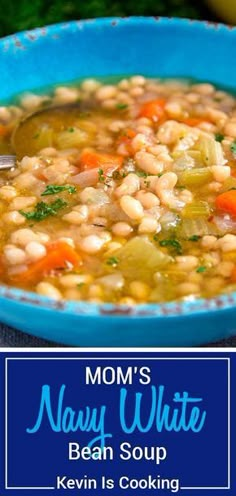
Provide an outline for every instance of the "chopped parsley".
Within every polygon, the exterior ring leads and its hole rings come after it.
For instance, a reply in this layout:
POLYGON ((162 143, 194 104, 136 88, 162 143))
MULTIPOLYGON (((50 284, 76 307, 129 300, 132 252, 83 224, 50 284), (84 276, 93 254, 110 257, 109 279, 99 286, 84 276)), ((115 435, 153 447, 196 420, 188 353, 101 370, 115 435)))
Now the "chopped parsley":
POLYGON ((67 131, 71 133, 75 131, 76 130, 72 127, 68 128, 67 131))
POLYGON ((137 171, 136 174, 137 175, 140 177, 144 177, 144 178, 148 177, 148 173, 147 173, 143 171, 137 171))
POLYGON ((109 265, 111 266, 115 266, 119 263, 119 259, 118 261, 117 257, 111 256, 113 257, 108 258, 106 262, 108 266, 109 265))
POLYGON ((115 180, 119 180, 123 178, 124 176, 125 178, 127 174, 123 173, 121 175, 120 171, 116 170, 112 173, 112 178, 115 180))
POLYGON ((117 103, 116 108, 116 109, 121 110, 126 110, 128 107, 128 105, 124 103, 117 103))
POLYGON ((235 139, 230 148, 233 154, 236 155, 236 141, 235 139))
MULTIPOLYGON (((144 171, 143 171, 139 170, 141 171, 136 171, 136 175, 140 177, 147 178, 149 175, 150 177, 150 174, 144 171)), ((157 174, 153 174, 158 177, 161 177, 163 174, 163 172, 157 174)))
POLYGON ((98 171, 98 178, 99 182, 105 182, 105 177, 103 169, 100 168, 98 171))
POLYGON ((182 247, 180 243, 177 239, 166 239, 159 241, 160 246, 164 247, 168 247, 172 248, 175 253, 179 255, 180 255, 184 252, 183 251, 182 247))
POLYGON ((201 236, 197 235, 193 235, 189 237, 188 240, 189 241, 197 242, 198 241, 201 239, 201 236))
POLYGON ((81 282, 77 284, 77 288, 81 289, 85 284, 84 282, 81 282))
POLYGON ((33 220, 39 222, 45 219, 50 216, 55 216, 59 210, 67 206, 67 202, 59 198, 53 202, 49 203, 41 202, 37 203, 34 210, 30 212, 19 211, 27 220, 33 220))
POLYGON ((33 137, 33 139, 37 139, 40 135, 39 131, 38 133, 36 133, 33 137))
POLYGON ((197 273, 204 273, 207 269, 207 267, 205 266, 199 266, 196 270, 197 273))
POLYGON ((41 196, 45 196, 52 195, 65 191, 68 191, 69 195, 70 194, 76 193, 76 187, 68 185, 61 185, 49 184, 51 185, 47 185, 45 190, 41 195, 41 196))
POLYGON ((215 135, 215 139, 216 141, 221 143, 224 139, 224 135, 220 133, 216 133, 215 135))

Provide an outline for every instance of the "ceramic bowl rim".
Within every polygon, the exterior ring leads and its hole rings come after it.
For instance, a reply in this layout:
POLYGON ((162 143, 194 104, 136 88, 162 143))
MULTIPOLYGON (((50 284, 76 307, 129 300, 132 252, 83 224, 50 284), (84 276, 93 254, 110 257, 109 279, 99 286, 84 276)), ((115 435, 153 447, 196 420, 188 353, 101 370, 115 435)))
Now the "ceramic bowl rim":
MULTIPOLYGON (((47 310, 57 310, 74 315, 79 315, 95 317, 97 316, 122 317, 147 317, 151 318, 162 317, 169 318, 179 316, 192 316, 215 311, 233 309, 236 305, 236 292, 234 292, 207 299, 202 298, 191 301, 174 302, 158 304, 144 304, 131 306, 110 304, 101 304, 89 303, 85 301, 74 302, 68 301, 55 301, 28 291, 21 290, 0 284, 0 300, 10 300, 23 305, 30 305, 47 310)), ((103 27, 124 25, 147 24, 153 25, 158 22, 164 26, 171 23, 177 26, 181 29, 191 25, 191 29, 199 28, 204 31, 208 30, 215 33, 216 36, 223 32, 228 34, 229 36, 236 35, 236 27, 220 23, 182 18, 168 17, 154 17, 132 16, 130 17, 110 17, 70 21, 54 24, 40 28, 36 28, 32 30, 23 31, 5 37, 0 40, 0 47, 4 49, 5 46, 9 44, 20 49, 25 42, 36 40, 38 36, 42 35, 46 38, 56 34, 65 29, 71 32, 75 29, 82 29, 99 25, 103 27)))

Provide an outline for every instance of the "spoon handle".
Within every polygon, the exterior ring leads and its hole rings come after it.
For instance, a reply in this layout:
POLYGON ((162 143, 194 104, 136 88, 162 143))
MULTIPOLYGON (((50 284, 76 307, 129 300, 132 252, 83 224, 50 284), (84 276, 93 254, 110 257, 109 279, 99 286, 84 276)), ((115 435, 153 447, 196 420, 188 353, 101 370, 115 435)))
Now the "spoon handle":
POLYGON ((7 170, 9 170, 15 167, 16 165, 16 156, 14 155, 0 155, 0 171, 7 170))

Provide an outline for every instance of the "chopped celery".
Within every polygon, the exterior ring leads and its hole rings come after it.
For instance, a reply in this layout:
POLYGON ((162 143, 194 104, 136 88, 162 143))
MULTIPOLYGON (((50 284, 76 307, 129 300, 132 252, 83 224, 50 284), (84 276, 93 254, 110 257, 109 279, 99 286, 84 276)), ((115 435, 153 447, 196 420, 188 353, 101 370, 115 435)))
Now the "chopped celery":
POLYGON ((187 169, 190 169, 194 167, 199 167, 203 166, 201 152, 197 150, 189 150, 187 151, 174 151, 172 155, 173 158, 175 163, 174 164, 174 170, 179 171, 187 169))
POLYGON ((181 225, 177 227, 176 234, 177 237, 181 239, 188 239, 194 236, 214 235, 218 235, 219 231, 217 227, 214 223, 210 222, 203 218, 190 219, 186 218, 184 220, 183 218, 181 225))
POLYGON ((164 267, 163 272, 158 272, 154 274, 154 283, 155 285, 150 294, 149 299, 150 302, 156 302, 169 301, 175 299, 177 295, 176 292, 177 284, 182 281, 186 280, 186 272, 179 271, 176 266, 171 264, 165 269, 164 267))
POLYGON ((175 160, 182 159, 180 158, 187 159, 187 160, 191 158, 192 160, 197 161, 197 162, 202 160, 201 152, 198 150, 194 150, 182 151, 176 150, 178 151, 173 151, 172 156, 174 159, 175 160))
POLYGON ((35 142, 34 144, 38 151, 44 148, 51 147, 53 144, 53 137, 54 133, 52 128, 45 124, 40 129, 33 137, 33 139, 35 142))
POLYGON ((211 214, 210 208, 207 202, 203 201, 195 201, 186 205, 185 206, 182 211, 182 217, 184 218, 195 219, 201 217, 207 217, 211 214))
POLYGON ((206 184, 212 180, 213 178, 211 170, 207 167, 204 167, 200 168, 194 168, 186 170, 182 173, 179 179, 180 184, 182 184, 186 186, 200 186, 206 184))
POLYGON ((221 192, 224 192, 234 188, 236 188, 236 177, 232 177, 232 176, 228 178, 227 178, 224 182, 221 189, 221 192))
POLYGON ((167 265, 172 259, 170 256, 164 253, 146 238, 136 237, 129 241, 122 247, 113 254, 118 260, 118 267, 120 272, 129 280, 135 280, 150 281, 154 273, 167 265))
POLYGON ((178 283, 186 280, 186 272, 189 272, 187 271, 183 271, 183 269, 180 270, 176 264, 173 264, 173 266, 169 266, 164 272, 165 276, 169 278, 172 281, 174 281, 178 283))
POLYGON ((171 281, 166 280, 165 283, 163 283, 153 289, 149 297, 149 302, 154 303, 160 303, 164 301, 170 301, 176 298, 176 292, 175 287, 171 281))
POLYGON ((87 132, 84 131, 77 128, 69 128, 68 130, 58 133, 56 138, 57 144, 60 149, 63 149, 76 148, 87 143, 88 141, 88 136, 87 132))
POLYGON ((224 157, 223 150, 221 144, 211 137, 206 135, 200 137, 198 145, 198 149, 199 149, 202 155, 202 159, 205 164, 205 165, 209 166, 216 165, 223 165, 227 162, 226 161, 224 157))
POLYGON ((200 151, 198 150, 188 150, 188 152, 187 152, 190 157, 194 160, 195 164, 195 166, 199 166, 197 165, 202 164, 202 156, 200 151))

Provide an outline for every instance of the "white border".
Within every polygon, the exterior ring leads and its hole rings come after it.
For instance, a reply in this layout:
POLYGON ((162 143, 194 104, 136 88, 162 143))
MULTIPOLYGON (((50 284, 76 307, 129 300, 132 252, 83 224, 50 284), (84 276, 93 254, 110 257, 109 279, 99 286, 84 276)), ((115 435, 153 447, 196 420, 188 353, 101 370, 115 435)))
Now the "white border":
MULTIPOLYGON (((228 463, 227 486, 223 487, 180 487, 180 490, 227 490, 231 489, 231 480, 230 467, 231 463, 230 428, 231 419, 230 410, 230 358, 226 357, 148 357, 144 356, 140 357, 87 357, 82 356, 80 357, 7 357, 5 359, 5 490, 55 490, 57 487, 16 487, 8 486, 8 394, 8 362, 15 360, 84 360, 85 358, 90 361, 95 360, 164 360, 183 360, 214 360, 227 361, 228 383, 228 463)), ((96 348, 78 349, 74 349, 63 348, 63 351, 72 351, 77 353, 81 353, 94 351, 103 353, 108 351, 116 352, 120 351, 124 352, 127 350, 123 348, 100 349, 96 348)), ((207 353, 210 350, 215 352, 222 351, 226 352, 226 348, 220 349, 192 349, 179 349, 174 348, 173 351, 178 352, 182 351, 187 352, 189 351, 194 352, 199 351, 207 353)), ((35 353, 41 351, 49 353, 52 352, 62 353, 62 348, 42 349, 38 348, 28 349, 27 347, 27 352, 32 351, 35 353)), ((136 349, 132 349, 132 352, 145 352, 149 351, 156 352, 165 352, 164 350, 170 352, 170 349, 153 349, 155 348, 143 349, 138 348, 136 349)), ((22 352, 26 352, 25 348, 14 350, 10 348, 0 348, 0 352, 6 353, 8 351, 17 353, 22 352)))

